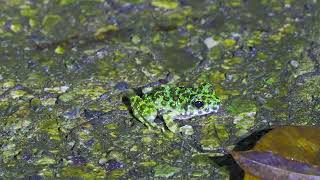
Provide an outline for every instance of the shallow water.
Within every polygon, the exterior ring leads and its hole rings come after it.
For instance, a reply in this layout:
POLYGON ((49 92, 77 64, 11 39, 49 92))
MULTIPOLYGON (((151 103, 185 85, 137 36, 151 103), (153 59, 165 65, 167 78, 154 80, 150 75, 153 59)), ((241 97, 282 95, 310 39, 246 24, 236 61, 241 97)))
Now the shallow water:
MULTIPOLYGON (((174 1, 158 0, 96 0, 92 1, 62 0, 43 1, 31 0, 13 0, 2 2, 0 9, 0 82, 0 176, 6 178, 19 177, 95 179, 111 178, 128 179, 177 178, 192 179, 226 179, 240 172, 227 155, 221 157, 220 150, 225 148, 230 149, 238 142, 254 132, 283 125, 319 125, 320 108, 319 104, 320 64, 319 55, 320 51, 319 4, 316 0, 304 1, 259 1, 249 0, 205 1, 187 0, 174 1), (126 89, 140 87, 165 77, 169 71, 174 75, 172 84, 194 86, 204 82, 212 83, 222 101, 222 108, 217 114, 179 122, 180 125, 192 125, 194 135, 173 134, 149 130, 132 116, 123 100, 126 89)), ((159 118, 159 127, 164 125, 159 118)))

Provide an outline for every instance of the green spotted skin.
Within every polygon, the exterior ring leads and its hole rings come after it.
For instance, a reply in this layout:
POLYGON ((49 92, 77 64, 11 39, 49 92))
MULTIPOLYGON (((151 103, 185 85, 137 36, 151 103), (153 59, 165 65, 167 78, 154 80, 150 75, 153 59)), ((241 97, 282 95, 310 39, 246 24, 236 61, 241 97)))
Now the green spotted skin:
POLYGON ((167 85, 161 86, 156 88, 145 94, 141 97, 136 95, 130 97, 131 106, 133 113, 135 117, 149 128, 157 128, 157 125, 154 121, 157 116, 162 116, 166 126, 169 130, 173 132, 177 132, 178 126, 173 120, 178 120, 189 119, 193 117, 200 116, 217 112, 220 106, 220 99, 216 95, 212 85, 207 83, 206 83, 196 87, 174 87, 167 85))

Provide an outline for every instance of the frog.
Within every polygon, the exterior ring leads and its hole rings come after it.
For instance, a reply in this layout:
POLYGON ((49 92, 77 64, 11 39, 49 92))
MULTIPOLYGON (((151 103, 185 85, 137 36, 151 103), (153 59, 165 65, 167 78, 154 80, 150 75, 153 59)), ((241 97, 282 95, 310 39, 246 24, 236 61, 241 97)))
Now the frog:
MULTIPOLYGON (((156 128, 160 128, 158 124, 155 121, 157 117, 162 117, 164 123, 168 130, 175 133, 179 132, 178 122, 177 124, 176 120, 185 120, 190 119, 196 117, 217 113, 220 107, 221 100, 220 99, 215 92, 213 85, 209 83, 203 83, 196 87, 183 86, 165 85, 160 86, 152 89, 141 95, 134 95, 129 98, 131 105, 131 109, 133 113, 133 116, 150 129, 156 128)), ((163 126, 161 130, 164 130, 163 126)))

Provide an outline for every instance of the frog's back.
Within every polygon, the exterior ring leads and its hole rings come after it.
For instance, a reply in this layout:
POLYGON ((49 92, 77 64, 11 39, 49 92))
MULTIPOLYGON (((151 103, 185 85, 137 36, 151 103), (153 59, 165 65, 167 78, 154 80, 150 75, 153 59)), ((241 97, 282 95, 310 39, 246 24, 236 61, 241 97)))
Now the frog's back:
POLYGON ((153 90, 153 91, 148 94, 145 95, 146 97, 151 99, 157 107, 159 110, 167 112, 168 111, 185 111, 184 107, 188 104, 190 104, 192 99, 196 94, 195 89, 190 87, 177 87, 163 86, 153 90))

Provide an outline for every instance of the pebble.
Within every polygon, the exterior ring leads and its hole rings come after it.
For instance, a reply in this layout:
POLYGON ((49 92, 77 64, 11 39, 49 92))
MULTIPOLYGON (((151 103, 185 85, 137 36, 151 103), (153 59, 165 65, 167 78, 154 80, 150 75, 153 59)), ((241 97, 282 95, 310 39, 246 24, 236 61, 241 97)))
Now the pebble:
POLYGON ((124 82, 120 82, 115 85, 115 89, 120 90, 124 90, 129 89, 129 87, 128 83, 124 82))
POLYGON ((291 60, 290 63, 291 66, 295 68, 296 68, 300 65, 299 64, 297 61, 293 60, 291 60))
POLYGON ((218 45, 219 43, 220 42, 216 41, 211 37, 207 37, 204 41, 204 44, 208 47, 206 48, 210 49, 218 45))
POLYGON ((124 167, 124 164, 118 161, 111 159, 113 160, 110 160, 108 161, 106 166, 107 170, 112 170, 122 168, 124 167))
POLYGON ((185 125, 181 127, 180 128, 181 133, 185 135, 189 135, 189 136, 194 134, 194 130, 193 130, 192 126, 188 125, 185 125))
POLYGON ((74 108, 65 112, 63 115, 64 118, 67 119, 75 119, 79 117, 80 117, 80 109, 81 108, 77 107, 75 108, 74 108))

